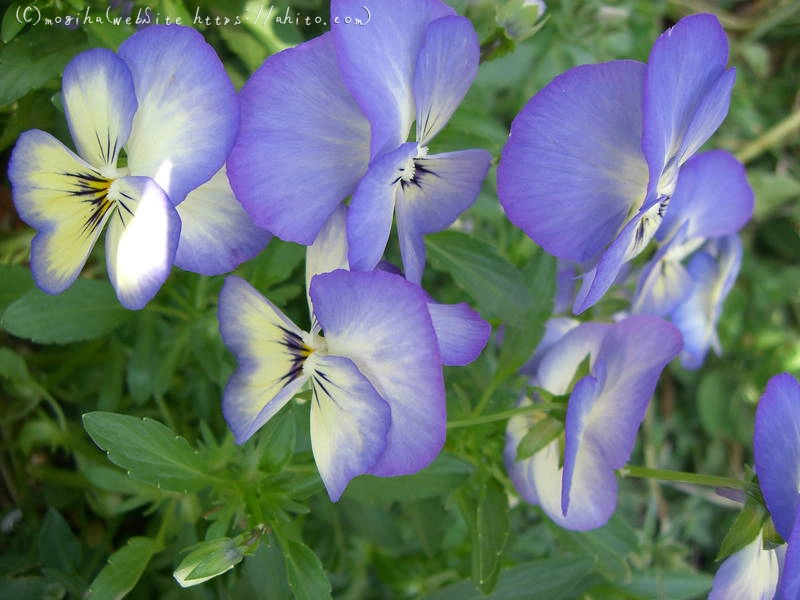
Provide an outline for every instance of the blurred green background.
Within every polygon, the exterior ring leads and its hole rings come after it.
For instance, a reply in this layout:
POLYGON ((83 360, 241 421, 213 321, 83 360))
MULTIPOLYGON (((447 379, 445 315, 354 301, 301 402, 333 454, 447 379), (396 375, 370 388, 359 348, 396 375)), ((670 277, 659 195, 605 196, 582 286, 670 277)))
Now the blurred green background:
MULTIPOLYGON (((519 503, 502 466, 503 422, 450 429, 445 454, 428 471, 394 482, 363 477, 353 483, 337 505, 328 502, 310 456, 307 404, 293 404, 243 448, 235 447, 219 411, 221 391, 234 365, 217 332, 216 301, 223 277, 207 278, 177 270, 147 309, 133 313, 120 308, 106 280, 102 248, 96 248, 78 284, 54 299, 34 290, 26 265, 33 232, 17 219, 4 167, 0 196, 0 599, 81 598, 110 556, 135 535, 158 542, 103 582, 118 593, 135 585, 130 598, 289 598, 292 592, 312 598, 325 588, 325 572, 336 598, 427 598, 439 600, 482 597, 473 580, 499 598, 701 598, 708 592, 721 539, 737 514, 736 505, 705 488, 622 479, 618 514, 601 531, 579 534, 558 530, 536 508, 519 503), (184 495, 129 478, 94 445, 82 427, 81 414, 97 410, 156 418, 196 448, 209 474, 233 478, 238 486, 210 485, 184 495), (256 535, 258 549, 229 573, 183 591, 171 577, 184 548, 200 540, 242 534, 261 521, 269 527, 256 535), (278 547, 275 529, 298 545, 278 547)), ((512 119, 534 93, 571 66, 622 58, 645 60, 656 35, 684 15, 705 10, 717 14, 728 33, 737 76, 729 116, 710 144, 730 150, 746 163, 757 200, 754 219, 743 232, 745 255, 742 273, 726 305, 719 330, 725 355, 708 359, 701 371, 689 373, 674 364, 665 372, 638 441, 632 464, 744 478, 750 465, 754 406, 769 377, 781 371, 800 372, 800 24, 800 3, 793 1, 635 1, 568 0, 549 3, 539 31, 480 68, 477 80, 433 150, 482 146, 498 157, 512 119)), ((236 17, 258 12, 259 2, 183 0, 102 3, 74 0, 11 4, 2 12, 0 57, 0 158, 5 168, 17 135, 30 128, 46 129, 71 146, 59 98, 61 70, 76 53, 94 46, 116 49, 135 27, 83 22, 77 27, 18 23, 17 12, 34 5, 43 17, 98 15, 133 15, 148 8, 152 18, 210 16, 213 24, 197 26, 219 54, 237 88, 271 54, 325 31, 323 26, 233 24, 236 17)), ((473 366, 446 370, 450 421, 501 411, 513 405, 524 385, 513 369, 537 341, 553 288, 553 263, 506 221, 496 198, 493 168, 477 203, 456 226, 484 243, 491 269, 501 264, 532 301, 520 326, 506 330, 513 350, 492 343, 473 366)), ((299 323, 304 325, 303 248, 274 240, 263 254, 237 270, 299 323)), ((439 301, 472 301, 496 326, 505 321, 437 253, 434 241, 425 286, 439 301)), ((489 51, 497 34, 496 9, 503 2, 454 0, 449 3, 472 20, 489 51)), ((327 1, 294 0, 273 6, 279 12, 327 19, 327 1)), ((619 307, 612 297, 593 314, 599 318, 619 307)))

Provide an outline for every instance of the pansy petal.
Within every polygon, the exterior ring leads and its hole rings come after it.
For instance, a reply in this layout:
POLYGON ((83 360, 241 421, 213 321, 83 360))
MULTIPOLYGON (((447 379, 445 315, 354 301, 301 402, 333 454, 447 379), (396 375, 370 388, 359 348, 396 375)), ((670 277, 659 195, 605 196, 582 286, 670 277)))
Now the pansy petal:
POLYGON ((454 14, 452 9, 439 0, 374 0, 367 8, 361 0, 332 0, 331 7, 332 31, 336 46, 336 55, 343 79, 372 126, 371 156, 375 158, 405 142, 414 117, 413 78, 419 52, 428 26, 437 19, 454 14), (344 21, 348 17, 362 19, 362 26, 344 21))
POLYGON ((12 185, 14 205, 23 221, 38 231, 31 244, 31 269, 36 285, 49 294, 61 293, 77 278, 112 211, 107 195, 111 182, 49 134, 39 130, 31 130, 20 135, 9 162, 8 176, 12 185))
POLYGON ((715 16, 708 14, 698 14, 685 17, 656 40, 649 56, 644 89, 644 125, 642 147, 650 169, 650 191, 671 194, 678 168, 717 128, 727 113, 734 72, 725 73, 728 56, 728 45, 725 33, 715 16))
POLYGON ((192 191, 176 208, 182 223, 181 235, 175 262, 180 268, 205 275, 217 275, 230 272, 242 263, 252 258, 262 251, 271 237, 269 233, 254 224, 234 195, 224 167, 209 181, 192 191))
MULTIPOLYGON (((512 416, 507 423, 504 450, 504 463, 515 488, 526 502, 538 506, 539 501, 533 476, 533 456, 517 462, 516 458, 519 444, 535 422, 530 414, 512 416)), ((523 398, 517 406, 525 406, 531 403, 527 398, 523 398)))
POLYGON ((70 131, 79 155, 92 165, 110 171, 116 168, 119 152, 128 139, 137 105, 132 76, 126 64, 114 53, 107 49, 96 48, 79 54, 65 67, 62 82, 62 95, 64 108, 70 131))
POLYGON ((676 188, 658 235, 663 240, 680 227, 682 223, 687 223, 686 238, 708 238, 719 237, 737 232, 752 217, 754 202, 753 192, 748 182, 744 166, 729 153, 723 150, 713 150, 693 157, 681 168, 676 188))
POLYGON ((120 45, 119 54, 132 72, 138 105, 127 147, 129 174, 152 177, 166 193, 174 204, 180 203, 190 191, 208 180, 222 167, 235 139, 239 124, 239 106, 235 90, 217 54, 195 29, 177 25, 153 25, 137 32, 120 45))
POLYGON ((777 596, 778 600, 796 600, 800 599, 800 519, 795 517, 791 534, 788 540, 788 544, 782 565, 778 589, 779 593, 777 596))
POLYGON ((226 387, 223 398, 223 414, 238 443, 244 443, 291 399, 307 379, 302 363, 309 352, 303 341, 303 333, 276 307, 245 281, 235 276, 228 276, 220 293, 218 313, 221 334, 225 344, 237 358, 238 366, 226 387))
POLYGON ((375 161, 360 182, 353 195, 347 214, 348 258, 351 269, 362 271, 372 270, 381 259, 390 235, 395 205, 398 194, 404 185, 402 178, 412 167, 412 161, 417 151, 417 145, 413 143, 406 143, 375 161))
POLYGON ((416 138, 420 145, 426 145, 446 124, 464 97, 477 73, 480 56, 478 37, 470 21, 464 17, 451 16, 438 19, 429 25, 423 39, 422 46, 417 57, 413 88, 416 108, 416 138))
POLYGON ((236 143, 228 160, 228 171, 234 191, 254 221, 282 239, 310 246, 335 207, 351 193, 368 166, 370 130, 368 123, 343 83, 337 67, 331 34, 324 35, 272 56, 252 75, 241 91, 242 123, 236 143))
POLYGON ((309 361, 313 393, 311 409, 311 440, 314 457, 322 479, 332 501, 337 501, 352 478, 368 472, 385 450, 388 432, 391 422, 391 412, 389 406, 372 385, 359 371, 351 360, 336 356, 320 356, 309 361))
POLYGON ((491 161, 491 155, 483 150, 467 150, 457 152, 428 156, 415 159, 414 178, 402 184, 402 193, 397 200, 397 225, 405 276, 410 282, 421 283, 426 258, 423 236, 440 231, 448 227, 467 209, 473 204, 479 193, 491 161))
POLYGON ((712 588, 707 600, 770 600, 774 598, 779 576, 779 559, 776 551, 764 549, 762 536, 760 532, 756 539, 740 550, 727 558, 722 564, 714 577, 712 588))
POLYGON ((466 303, 454 304, 447 304, 429 303, 428 307, 436 335, 443 364, 449 366, 464 366, 475 360, 480 354, 488 341, 491 330, 491 325, 466 303))
POLYGON ((543 354, 540 360, 538 370, 533 382, 537 386, 554 395, 563 395, 568 393, 570 385, 579 366, 587 357, 591 357, 591 364, 595 361, 601 345, 610 325, 596 322, 586 322, 568 329, 568 331, 543 354))
POLYGON ((538 371, 542 359, 548 350, 571 330, 580 325, 580 321, 564 317, 556 317, 548 320, 545 325, 544 333, 530 360, 520 369, 520 373, 529 376, 535 376, 538 371))
POLYGON ((785 540, 789 540, 796 525, 796 515, 800 506, 800 472, 797 467, 800 463, 800 383, 787 372, 771 378, 757 406, 753 442, 755 465, 762 493, 777 531, 785 540))
POLYGON ((498 195, 509 219, 546 250, 557 257, 583 263, 594 259, 614 238, 629 215, 644 201, 648 178, 647 165, 641 151, 641 97, 645 66, 634 61, 615 61, 602 64, 576 67, 556 78, 532 98, 515 119, 498 168, 498 195))
POLYGON ((111 217, 106 237, 106 262, 110 280, 122 305, 133 310, 141 309, 153 298, 169 275, 176 255, 181 229, 180 219, 174 207, 162 189, 150 178, 129 176, 114 181, 110 188, 108 198, 115 201, 115 214, 111 217))
POLYGON ((363 272, 338 271, 317 276, 312 280, 310 292, 316 316, 323 330, 330 354, 350 358, 390 406, 392 420, 386 451, 370 472, 381 477, 413 473, 427 466, 441 450, 445 438, 446 422, 442 364, 435 333, 429 313, 426 294, 418 287, 395 275, 381 271, 363 272))
POLYGON ((671 243, 664 245, 648 263, 641 273, 630 311, 637 314, 648 314, 665 317, 671 314, 677 306, 684 302, 691 292, 693 285, 692 278, 680 262, 671 258, 669 254, 671 243))

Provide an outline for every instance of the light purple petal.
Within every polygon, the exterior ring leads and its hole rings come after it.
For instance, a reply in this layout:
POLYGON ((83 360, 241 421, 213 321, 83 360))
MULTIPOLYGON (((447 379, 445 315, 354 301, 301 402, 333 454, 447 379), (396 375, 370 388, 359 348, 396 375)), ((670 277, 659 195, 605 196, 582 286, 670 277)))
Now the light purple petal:
POLYGON ((106 262, 110 280, 122 305, 132 310, 141 309, 154 297, 168 277, 176 255, 181 229, 181 221, 174 207, 165 193, 151 178, 129 176, 113 181, 107 197, 115 202, 106 237, 106 262))
POLYGON ((457 16, 439 18, 428 26, 416 62, 413 87, 416 109, 416 138, 420 145, 426 145, 446 124, 455 111, 468 90, 477 73, 480 56, 479 40, 471 22, 466 18, 457 16))
POLYGON ((402 191, 397 200, 397 225, 405 276, 412 283, 421 283, 425 263, 424 235, 440 231, 448 227, 466 210, 473 204, 479 193, 491 161, 491 155, 483 150, 467 150, 456 152, 415 158, 414 178, 402 185, 402 191))
POLYGON ((777 596, 777 600, 798 600, 800 597, 800 519, 795 517, 793 526, 790 537, 788 539, 788 545, 781 568, 780 579, 778 587, 779 592, 777 596))
POLYGON ((116 169, 119 152, 127 141, 137 104, 131 73, 125 63, 110 50, 98 48, 86 51, 76 56, 65 68, 62 83, 62 99, 70 131, 79 155, 90 164, 111 174, 116 169))
POLYGON ((491 325, 466 303, 452 304, 440 304, 430 302, 428 306, 432 322, 436 335, 443 364, 449 366, 463 366, 469 364, 477 358, 485 347, 491 333, 491 325))
POLYGON ((375 475, 390 476, 413 473, 427 466, 441 450, 445 438, 446 422, 442 364, 435 332, 428 309, 426 294, 418 287, 395 275, 380 271, 363 273, 340 271, 314 276, 310 293, 317 318, 327 341, 329 353, 351 359, 390 406, 392 418, 386 451, 370 472, 375 475))
POLYGON ((297 393, 308 378, 302 367, 302 360, 303 332, 278 309, 242 278, 228 276, 220 294, 218 313, 221 334, 224 342, 237 359, 238 366, 225 388, 222 405, 223 414, 238 443, 244 443, 297 393))
POLYGON ((631 213, 644 202, 648 179, 647 165, 641 151, 642 93, 645 65, 631 61, 615 61, 602 64, 577 67, 559 76, 532 98, 512 123, 510 138, 503 151, 498 170, 498 195, 509 219, 546 250, 557 257, 583 263, 594 259, 612 241, 631 213))
POLYGON ((700 237, 705 238, 719 237, 735 233, 752 217, 754 198, 753 192, 748 182, 744 166, 729 153, 722 150, 714 150, 694 156, 681 168, 676 188, 659 231, 659 238, 664 239, 679 228, 682 223, 688 223, 686 238, 700 237))
POLYGON ((800 433, 800 383, 787 372, 775 376, 770 380, 757 406, 753 442, 755 466, 763 496, 777 531, 785 540, 789 540, 792 535, 800 502, 800 433))
POLYGON ((254 257, 263 250, 271 237, 269 233, 254 224, 234 195, 224 167, 209 181, 192 191, 176 208, 182 223, 181 235, 175 262, 178 267, 205 275, 217 275, 230 272, 242 263, 254 257))
POLYGON ((21 135, 13 151, 9 164, 8 174, 12 187, 14 204, 22 220, 38 232, 31 243, 31 271, 37 286, 47 293, 54 294, 62 292, 74 282, 84 265, 106 222, 113 212, 105 198, 110 184, 99 172, 73 153, 54 137, 40 130, 30 130, 21 135))
POLYGON ((306 294, 309 307, 309 312, 315 325, 314 311, 309 294, 311 280, 315 275, 340 269, 349 270, 346 223, 348 207, 342 204, 337 207, 325 223, 311 246, 306 247, 305 276, 306 294))
MULTIPOLYGON (((506 429, 504 451, 504 463, 515 488, 526 502, 535 505, 539 504, 533 473, 533 456, 516 462, 517 451, 519 444, 535 422, 531 414, 522 414, 513 416, 508 422, 506 429)), ((527 398, 523 398, 517 406, 525 406, 531 403, 527 398)))
POLYGON ((348 258, 352 270, 371 271, 381 259, 390 235, 396 199, 403 185, 402 178, 413 168, 412 162, 417 150, 417 144, 413 143, 406 143, 372 163, 353 194, 347 216, 348 258))
POLYGON ((336 55, 343 79, 372 126, 371 157, 375 158, 405 142, 415 115, 413 88, 415 67, 427 28, 436 19, 455 14, 452 9, 439 0, 375 0, 367 6, 360 0, 332 0, 331 5, 332 32, 336 46, 336 55), (363 25, 344 23, 347 16, 362 19, 363 25))
POLYGON ((772 600, 775 594, 779 575, 779 562, 776 550, 764 550, 762 536, 760 532, 756 539, 742 549, 730 556, 724 561, 715 575, 712 588, 707 600, 772 600))
POLYGON ((642 145, 650 170, 649 190, 653 193, 671 195, 679 167, 707 140, 726 116, 734 77, 734 71, 725 72, 728 56, 728 46, 725 32, 714 15, 698 14, 685 17, 657 39, 649 56, 644 89, 644 125, 642 145))
POLYGON ((535 376, 538 371, 542 358, 551 347, 563 337, 568 332, 578 326, 580 322, 576 320, 564 317, 556 317, 548 320, 545 325, 544 333, 531 359, 520 369, 520 373, 529 376, 535 376))
POLYGON ((253 74, 241 91, 242 125, 235 145, 228 160, 228 171, 234 191, 255 222, 282 239, 310 245, 335 207, 351 193, 368 166, 370 131, 368 122, 345 87, 338 70, 331 34, 327 34, 272 56, 253 74))
POLYGON ((670 252, 685 236, 685 229, 669 242, 660 248, 656 254, 647 264, 641 273, 630 311, 637 314, 649 314, 662 317, 667 317, 674 311, 676 307, 686 300, 691 292, 693 285, 693 281, 690 275, 677 258, 673 258, 670 252))
POLYGON ((311 408, 311 442, 315 461, 330 498, 334 502, 338 500, 349 482, 355 476, 369 472, 386 448, 387 435, 391 422, 391 412, 389 406, 372 385, 359 371, 351 360, 336 356, 313 356, 309 361, 309 368, 314 371, 311 376, 313 393, 311 408))
POLYGON ((214 49, 204 41, 202 35, 190 27, 153 25, 137 32, 121 45, 119 53, 132 73, 138 105, 127 147, 128 165, 131 174, 152 177, 177 206, 190 191, 208 180, 222 167, 235 139, 239 124, 239 106, 235 90, 214 49))
POLYGON ((568 393, 576 371, 582 362, 590 355, 592 365, 597 358, 601 345, 606 334, 611 325, 593 322, 586 322, 572 327, 542 355, 536 375, 532 383, 555 395, 563 395, 568 393))

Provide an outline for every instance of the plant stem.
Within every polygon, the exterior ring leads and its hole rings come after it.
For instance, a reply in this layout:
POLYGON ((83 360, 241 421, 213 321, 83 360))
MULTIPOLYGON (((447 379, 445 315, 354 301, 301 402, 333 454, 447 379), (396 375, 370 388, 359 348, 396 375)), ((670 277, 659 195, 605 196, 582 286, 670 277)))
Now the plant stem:
POLYGON ((749 487, 749 483, 745 481, 727 477, 658 469, 654 469, 632 465, 628 465, 617 472, 623 477, 632 477, 665 481, 673 481, 691 484, 744 490, 749 487))
POLYGON ((449 421, 446 428, 450 429, 478 425, 506 420, 516 415, 540 411, 544 412, 552 410, 564 409, 564 405, 559 403, 535 403, 494 413, 459 420, 449 421))
POLYGON ((759 156, 764 152, 781 143, 785 137, 797 132, 800 127, 800 110, 796 110, 787 117, 753 141, 746 145, 737 152, 736 156, 741 162, 746 164, 759 156))

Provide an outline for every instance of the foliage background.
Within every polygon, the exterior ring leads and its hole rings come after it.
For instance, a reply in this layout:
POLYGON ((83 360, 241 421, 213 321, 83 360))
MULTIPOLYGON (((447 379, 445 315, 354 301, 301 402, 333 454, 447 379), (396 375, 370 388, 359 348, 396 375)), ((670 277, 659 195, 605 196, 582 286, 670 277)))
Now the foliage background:
MULTIPOLYGON (((121 309, 105 279, 102 249, 96 249, 80 282, 54 299, 34 289, 26 264, 32 232, 17 220, 5 168, 17 135, 28 128, 44 129, 71 144, 59 99, 61 70, 74 54, 94 45, 116 49, 134 28, 94 24, 71 28, 16 23, 17 2, 4 9, 0 54, 0 270, 0 516, 0 598, 79 598, 92 586, 94 597, 133 588, 130 598, 286 598, 323 596, 329 581, 336 598, 426 598, 438 600, 482 597, 474 582, 497 598, 700 598, 708 592, 720 542, 736 514, 736 505, 706 489, 623 478, 618 512, 607 527, 584 535, 556 529, 535 508, 519 503, 501 464, 504 422, 490 416, 512 407, 524 383, 514 372, 532 350, 552 309, 554 263, 504 219, 494 189, 494 167, 475 206, 447 233, 431 237, 425 286, 439 301, 471 301, 495 325, 506 324, 474 366, 446 371, 450 428, 445 454, 425 472, 396 481, 359 477, 335 506, 325 496, 310 454, 307 404, 293 404, 241 449, 235 446, 218 410, 222 388, 234 365, 217 332, 216 301, 223 277, 207 278, 177 270, 147 309, 134 313, 121 309), (152 434, 167 445, 152 472, 120 469, 86 435, 80 416, 98 410, 155 419, 188 441, 191 451, 170 435, 152 434), (171 576, 185 548, 199 540, 246 536, 253 551, 232 571, 194 588, 180 589, 171 576), (199 470, 165 485, 159 462, 170 453, 199 470), (135 536, 142 537, 114 571, 95 581, 110 556, 135 536)), ((731 63, 739 71, 729 117, 711 142, 744 160, 757 197, 755 218, 744 231, 745 263, 719 327, 725 356, 710 358, 699 372, 690 373, 673 364, 664 374, 639 438, 632 464, 744 478, 752 461, 751 442, 754 406, 769 376, 781 371, 800 372, 800 145, 796 134, 800 123, 800 4, 791 0, 721 1, 567 0, 547 3, 549 18, 540 31, 506 56, 483 64, 472 90, 432 150, 482 146, 498 157, 512 119, 531 95, 572 65, 624 58, 645 60, 655 36, 683 15, 706 10, 717 14, 731 37, 731 63)), ((325 27, 270 26, 198 26, 218 52, 238 88, 268 55, 322 32, 325 27)), ((237 270, 300 324, 305 323, 301 248, 274 240, 263 254, 237 270)), ((258 9, 258 2, 195 0, 111 2, 116 12, 145 8, 190 22, 195 14, 233 18, 258 9)), ((460 0, 449 3, 472 19, 483 41, 496 30, 494 2, 460 0)), ((103 2, 49 0, 35 3, 44 15, 105 14, 103 2)), ((291 12, 327 18, 327 1, 292 0, 291 12)), ((140 420, 119 434, 152 449, 140 420)), ((612 296, 592 316, 603 318, 624 305, 612 296)))

